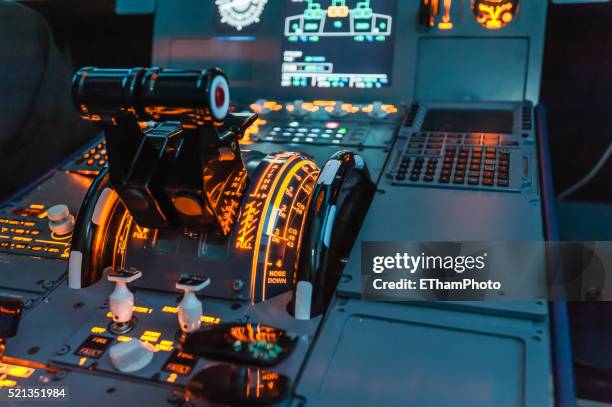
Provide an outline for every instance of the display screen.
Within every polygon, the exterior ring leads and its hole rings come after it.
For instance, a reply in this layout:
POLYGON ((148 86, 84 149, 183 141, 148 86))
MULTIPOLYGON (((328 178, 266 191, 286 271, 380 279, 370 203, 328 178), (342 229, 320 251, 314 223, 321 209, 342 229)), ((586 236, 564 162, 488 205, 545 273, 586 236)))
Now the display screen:
POLYGON ((509 134, 513 132, 514 126, 514 115, 512 111, 501 110, 457 109, 432 109, 427 111, 426 117, 422 126, 422 131, 441 132, 448 132, 501 133, 509 134))
POLYGON ((393 64, 394 30, 393 26, 396 7, 396 0, 287 0, 284 14, 281 74, 281 87, 355 88, 372 89, 386 87, 391 84, 391 73, 393 64))

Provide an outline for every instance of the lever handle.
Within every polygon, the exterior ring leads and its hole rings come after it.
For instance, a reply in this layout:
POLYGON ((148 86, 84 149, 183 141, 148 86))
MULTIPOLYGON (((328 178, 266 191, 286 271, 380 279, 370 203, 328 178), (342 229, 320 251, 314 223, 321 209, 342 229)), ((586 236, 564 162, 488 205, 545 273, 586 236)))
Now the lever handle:
POLYGON ((17 333, 18 328, 24 304, 21 298, 12 296, 0 296, 0 340, 14 337, 17 333))

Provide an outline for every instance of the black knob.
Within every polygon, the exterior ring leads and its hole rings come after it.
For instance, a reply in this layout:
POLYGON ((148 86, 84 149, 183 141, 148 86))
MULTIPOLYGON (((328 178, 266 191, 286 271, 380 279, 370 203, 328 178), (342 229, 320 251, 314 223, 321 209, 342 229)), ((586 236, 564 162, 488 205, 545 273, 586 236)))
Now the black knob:
POLYGON ((0 339, 5 339, 14 337, 16 335, 24 304, 20 297, 6 296, 0 296, 0 339))

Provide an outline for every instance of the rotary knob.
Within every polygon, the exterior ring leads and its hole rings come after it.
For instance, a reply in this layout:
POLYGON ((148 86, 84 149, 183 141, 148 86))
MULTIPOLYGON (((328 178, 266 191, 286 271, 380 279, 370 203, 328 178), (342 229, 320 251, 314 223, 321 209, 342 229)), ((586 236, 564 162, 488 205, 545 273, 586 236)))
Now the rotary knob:
POLYGON ((121 342, 112 346, 109 353, 112 365, 118 370, 122 372, 129 373, 135 372, 144 368, 152 361, 154 354, 154 348, 150 344, 134 338, 132 340, 125 342, 121 342))
POLYGON ((72 232, 74 228, 75 219, 73 215, 69 213, 69 209, 65 204, 60 204, 51 207, 47 210, 47 214, 49 222, 49 227, 52 232, 58 235, 66 235, 72 232))

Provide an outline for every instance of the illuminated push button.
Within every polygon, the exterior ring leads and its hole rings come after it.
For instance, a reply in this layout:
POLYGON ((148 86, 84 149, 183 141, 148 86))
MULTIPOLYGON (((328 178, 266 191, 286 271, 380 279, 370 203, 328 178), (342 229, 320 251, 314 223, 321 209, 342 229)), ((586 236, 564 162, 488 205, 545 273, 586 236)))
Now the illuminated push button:
POLYGON ((47 212, 49 221, 49 227, 52 232, 58 235, 66 235, 72 232, 74 228, 74 224, 75 220, 73 215, 71 215, 67 206, 63 204, 59 204, 49 208, 47 212))
POLYGON ((326 129, 337 129, 339 127, 339 123, 337 122, 327 122, 325 125, 326 129))
POLYGON ((127 284, 136 280, 142 276, 142 272, 132 268, 127 270, 111 271, 108 274, 108 280, 116 283, 115 288, 109 298, 109 304, 112 316, 113 322, 111 326, 111 331, 116 334, 123 334, 129 332, 133 327, 133 318, 134 296, 131 291, 127 288, 127 284))
POLYGON ((186 333, 197 331, 201 325, 201 318, 203 313, 202 308, 202 304, 196 296, 196 292, 200 291, 210 284, 210 278, 197 275, 182 275, 180 279, 176 284, 176 288, 184 291, 184 295, 181 301, 178 305, 178 317, 180 329, 186 333))
POLYGON ((151 344, 135 339, 125 342, 121 342, 112 346, 109 352, 111 362, 114 368, 122 372, 128 373, 135 372, 144 368, 152 361, 154 354, 154 350, 151 344))

